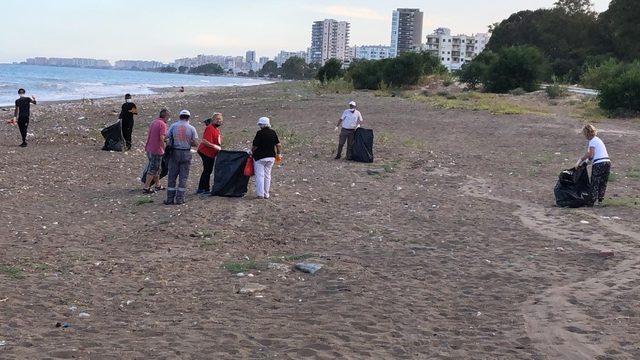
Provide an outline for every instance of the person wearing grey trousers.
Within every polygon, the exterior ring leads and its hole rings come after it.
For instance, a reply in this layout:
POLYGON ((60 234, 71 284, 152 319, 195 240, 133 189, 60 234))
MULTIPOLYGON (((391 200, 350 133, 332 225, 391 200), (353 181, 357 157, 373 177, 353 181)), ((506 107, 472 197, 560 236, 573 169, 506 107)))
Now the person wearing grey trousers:
POLYGON ((172 124, 168 131, 168 137, 171 148, 171 153, 168 160, 168 177, 167 198, 164 203, 165 205, 180 204, 184 203, 187 181, 189 174, 192 157, 191 148, 198 145, 198 136, 195 128, 189 124, 190 112, 186 110, 182 110, 179 115, 180 121, 172 124))

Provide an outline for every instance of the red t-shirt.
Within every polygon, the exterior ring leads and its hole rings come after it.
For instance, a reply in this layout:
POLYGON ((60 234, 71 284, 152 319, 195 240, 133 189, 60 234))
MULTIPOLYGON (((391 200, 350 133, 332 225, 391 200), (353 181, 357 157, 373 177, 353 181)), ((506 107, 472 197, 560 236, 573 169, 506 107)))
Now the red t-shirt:
POLYGON ((151 123, 149 127, 148 136, 145 148, 146 151, 152 154, 157 155, 164 155, 164 148, 165 144, 162 140, 162 136, 166 136, 167 130, 167 125, 162 119, 158 118, 151 123))
MULTIPOLYGON (((221 145, 221 135, 219 129, 213 125, 209 125, 205 128, 204 133, 202 138, 213 144, 217 145, 221 145)), ((198 152, 199 152, 211 158, 215 157, 218 152, 218 150, 210 147, 201 142, 198 148, 198 152)))

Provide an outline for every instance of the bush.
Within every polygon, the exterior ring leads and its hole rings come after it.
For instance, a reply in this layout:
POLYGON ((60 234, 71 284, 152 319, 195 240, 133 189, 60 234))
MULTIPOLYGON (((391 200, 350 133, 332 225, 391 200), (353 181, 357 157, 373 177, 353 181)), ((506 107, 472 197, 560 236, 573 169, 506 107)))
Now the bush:
POLYGON ((414 52, 406 52, 387 62, 383 69, 383 80, 392 87, 399 87, 417 84, 424 73, 425 64, 422 55, 414 52))
POLYGON ((327 61, 323 66, 319 68, 317 73, 316 78, 322 82, 322 83, 331 81, 340 77, 343 75, 342 67, 342 63, 340 60, 332 58, 327 61))
POLYGON ((469 88, 474 89, 487 78, 489 69, 493 63, 497 62, 498 58, 496 54, 487 50, 478 55, 472 62, 464 64, 461 69, 457 73, 460 81, 467 84, 469 88))
POLYGON ((614 79, 619 77, 624 73, 628 66, 611 58, 598 65, 589 66, 581 78, 581 85, 594 89, 601 90, 605 84, 609 83, 614 79))
POLYGON ((567 92, 566 88, 558 84, 555 84, 547 86, 545 90, 548 97, 552 99, 554 99, 566 96, 567 92))
POLYGON ((212 63, 208 63, 210 64, 206 64, 189 69, 189 73, 194 74, 214 74, 219 75, 224 73, 224 69, 218 64, 212 63))
POLYGON ((509 94, 515 96, 521 96, 526 94, 527 92, 522 88, 519 87, 509 91, 509 94))
POLYGON ((363 89, 376 90, 380 89, 380 86, 383 79, 382 76, 382 69, 384 65, 388 60, 375 61, 373 60, 366 60, 362 61, 356 61, 351 64, 346 75, 347 80, 351 80, 355 89, 363 89))
POLYGON ((500 50, 498 54, 498 60, 490 65, 483 82, 488 91, 496 93, 504 93, 517 88, 521 88, 528 92, 537 90, 541 81, 545 78, 548 67, 546 60, 537 48, 529 46, 515 46, 500 50))
POLYGON ((640 61, 637 61, 632 64, 627 66, 627 68, 621 75, 614 78, 601 86, 599 97, 599 107, 610 112, 640 112, 640 61))

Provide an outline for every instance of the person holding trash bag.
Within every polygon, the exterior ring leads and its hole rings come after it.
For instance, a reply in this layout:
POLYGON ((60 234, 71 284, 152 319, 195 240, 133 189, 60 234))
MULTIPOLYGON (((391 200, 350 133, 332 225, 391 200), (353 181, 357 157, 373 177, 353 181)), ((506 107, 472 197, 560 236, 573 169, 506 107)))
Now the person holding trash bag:
POLYGON ((191 150, 191 146, 198 146, 198 136, 195 128, 188 123, 191 115, 188 110, 182 110, 179 115, 180 120, 171 125, 168 131, 168 136, 170 148, 169 149, 170 153, 168 161, 168 178, 167 197, 164 203, 165 205, 180 204, 184 203, 184 197, 192 159, 191 150), (176 182, 179 177, 179 182, 176 188, 176 182))
POLYGON ((162 160, 165 150, 165 141, 167 130, 167 122, 169 117, 169 113, 167 109, 162 109, 159 114, 159 117, 152 122, 149 126, 147 141, 145 145, 148 160, 145 187, 144 185, 143 194, 151 194, 164 189, 159 183, 162 160), (152 184, 155 184, 155 189, 151 188, 152 184))
POLYGON ((222 149, 221 146, 222 139, 219 127, 223 125, 223 117, 221 113, 214 113, 212 117, 203 121, 206 125, 200 144, 197 151, 201 158, 203 163, 203 170, 199 182, 197 194, 205 194, 210 192, 210 181, 214 166, 216 154, 222 149))
POLYGON ((346 141, 347 144, 347 149, 346 156, 347 160, 351 160, 352 151, 353 147, 355 130, 364 122, 363 118, 361 114, 357 109, 357 105, 355 101, 351 101, 349 104, 349 109, 345 110, 342 115, 336 126, 336 130, 340 127, 339 143, 335 159, 340 159, 342 155, 342 150, 346 141))
POLYGON ((591 186, 594 199, 596 199, 600 205, 604 199, 611 168, 611 162, 604 142, 598 137, 596 128, 593 125, 589 124, 584 126, 582 133, 588 141, 588 145, 586 153, 580 158, 576 164, 576 168, 580 167, 584 161, 592 161, 591 186))
POLYGON ((126 143, 125 150, 130 150, 132 145, 132 134, 134 126, 134 115, 138 115, 138 110, 136 106, 133 102, 131 94, 125 94, 125 103, 122 105, 121 110, 119 117, 121 121, 122 127, 122 133, 126 143))
POLYGON ((268 199, 270 196, 271 170, 276 160, 281 161, 281 145, 276 132, 271 127, 270 119, 267 117, 261 117, 257 124, 260 128, 253 141, 252 151, 252 155, 254 163, 254 167, 256 191, 257 198, 262 199, 268 199))

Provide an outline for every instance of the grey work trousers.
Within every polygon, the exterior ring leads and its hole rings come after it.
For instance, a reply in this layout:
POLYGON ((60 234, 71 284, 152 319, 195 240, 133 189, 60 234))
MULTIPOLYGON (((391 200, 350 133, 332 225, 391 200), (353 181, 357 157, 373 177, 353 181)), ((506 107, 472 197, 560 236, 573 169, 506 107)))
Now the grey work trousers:
POLYGON ((347 143, 347 148, 346 157, 349 161, 351 158, 354 139, 355 129, 348 129, 342 128, 340 132, 339 139, 338 149, 337 151, 336 158, 341 158, 342 152, 345 142, 347 143))
POLYGON ((184 198, 192 157, 190 150, 173 149, 168 161, 168 177, 167 198, 166 202, 170 204, 175 203, 179 204, 184 202, 184 198))

